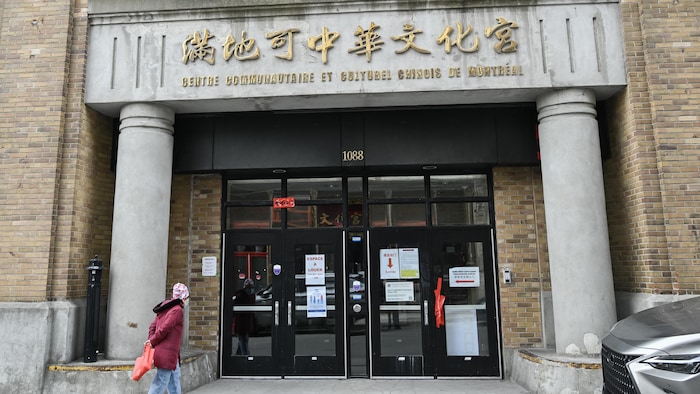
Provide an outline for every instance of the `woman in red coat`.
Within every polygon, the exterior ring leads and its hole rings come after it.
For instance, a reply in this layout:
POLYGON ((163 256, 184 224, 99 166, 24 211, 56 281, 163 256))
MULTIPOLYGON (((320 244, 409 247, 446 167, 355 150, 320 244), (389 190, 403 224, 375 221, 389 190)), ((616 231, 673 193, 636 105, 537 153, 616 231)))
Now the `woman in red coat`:
POLYGON ((148 341, 154 349, 154 363, 157 371, 149 390, 149 394, 162 394, 167 387, 169 394, 181 394, 180 375, 180 349, 183 327, 183 308, 189 303, 189 292, 187 286, 181 283, 173 285, 173 297, 160 303, 152 309, 157 314, 149 329, 148 341))

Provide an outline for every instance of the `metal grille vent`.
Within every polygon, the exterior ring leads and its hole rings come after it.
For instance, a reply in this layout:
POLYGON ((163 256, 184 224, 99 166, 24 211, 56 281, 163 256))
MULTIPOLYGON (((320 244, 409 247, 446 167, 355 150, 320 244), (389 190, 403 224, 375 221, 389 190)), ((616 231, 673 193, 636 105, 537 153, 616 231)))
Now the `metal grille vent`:
POLYGON ((641 356, 639 355, 626 355, 615 352, 603 345, 601 353, 602 364, 603 370, 604 394, 629 394, 637 392, 625 364, 641 356))

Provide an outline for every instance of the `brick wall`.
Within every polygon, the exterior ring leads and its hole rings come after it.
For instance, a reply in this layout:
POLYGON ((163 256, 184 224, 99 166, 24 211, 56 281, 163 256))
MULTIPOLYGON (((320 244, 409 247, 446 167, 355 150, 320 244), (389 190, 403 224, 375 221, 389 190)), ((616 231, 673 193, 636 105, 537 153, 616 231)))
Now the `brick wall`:
POLYGON ((504 347, 542 347, 543 341, 541 292, 551 290, 549 274, 543 194, 540 168, 524 167, 494 168, 493 175, 496 225, 497 251, 504 347), (513 284, 503 284, 502 268, 511 268, 513 284))
POLYGON ((40 301, 75 297, 85 294, 87 261, 93 253, 108 255, 109 236, 103 231, 111 226, 111 196, 109 167, 100 162, 109 151, 111 128, 101 116, 86 110, 83 104, 85 48, 87 39, 87 1, 70 1, 66 0, 33 2, 6 0, 0 15, 0 43, 4 49, 0 61, 0 172, 4 177, 0 187, 0 301, 40 301))
POLYGON ((188 284, 191 296, 189 310, 189 346, 201 349, 216 350, 218 346, 221 260, 221 203, 222 183, 220 175, 176 175, 173 179, 171 205, 168 276, 166 294, 175 282, 182 282, 188 284), (215 256, 219 264, 216 277, 202 277, 202 257, 215 256))
POLYGON ((674 293, 681 294, 691 293, 700 294, 700 267, 696 263, 700 256, 700 141, 700 118, 697 112, 700 105, 700 65, 698 61, 700 50, 697 43, 697 22, 700 18, 700 4, 692 1, 671 1, 653 2, 648 0, 640 2, 640 17, 645 46, 649 93, 655 138, 658 170, 661 181, 661 202, 664 212, 665 233, 668 250, 670 274, 674 293))
MULTIPOLYGON (((87 1, 74 1, 66 91, 65 124, 60 182, 58 186, 57 224, 53 263, 53 277, 50 297, 54 299, 79 298, 85 296, 87 283, 87 267, 90 259, 97 255, 101 258, 108 269, 109 264, 115 176, 110 167, 111 163, 112 143, 114 121, 83 105, 87 38, 87 1)), ((103 293, 107 293, 109 276, 107 270, 103 275, 103 293)))
POLYGON ((628 78, 628 88, 608 102, 608 112, 612 114, 610 127, 612 158, 604 164, 611 244, 616 290, 654 294, 700 294, 700 266, 695 265, 700 255, 700 143, 700 121, 696 113, 699 103, 700 66, 697 61, 700 50, 697 45, 696 24, 700 17, 700 3, 681 1, 626 1, 621 4, 628 78))

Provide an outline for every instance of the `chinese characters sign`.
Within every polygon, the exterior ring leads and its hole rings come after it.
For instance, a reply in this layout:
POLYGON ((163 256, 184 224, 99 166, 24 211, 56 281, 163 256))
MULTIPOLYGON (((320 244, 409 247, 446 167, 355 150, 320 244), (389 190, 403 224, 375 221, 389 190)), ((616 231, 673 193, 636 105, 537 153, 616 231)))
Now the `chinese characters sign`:
POLYGON ((180 78, 180 87, 191 88, 224 86, 275 85, 302 85, 352 83, 393 83, 398 80, 422 81, 471 77, 516 77, 524 75, 523 66, 517 63, 520 44, 517 34, 521 27, 518 21, 500 16, 483 26, 475 25, 466 18, 437 27, 430 20, 399 23, 392 17, 393 24, 384 25, 376 20, 354 26, 344 21, 325 21, 315 25, 289 21, 277 27, 241 25, 213 26, 204 26, 183 36, 179 61, 186 66, 207 74, 180 78), (497 64, 485 65, 481 63, 485 58, 496 59, 497 64), (226 70, 224 75, 211 75, 207 70, 226 70), (474 61, 474 65, 465 65, 465 61, 474 61), (350 67, 341 71, 337 67, 350 67))
MULTIPOLYGON (((468 23, 466 27, 460 22, 445 26, 437 37, 426 37, 423 30, 413 24, 407 23, 403 25, 403 31, 389 37, 391 41, 387 42, 379 32, 382 27, 373 21, 367 26, 358 26, 354 32, 354 42, 352 47, 345 49, 348 54, 365 57, 368 63, 372 61, 373 54, 393 44, 394 53, 398 55, 411 51, 421 54, 431 54, 434 49, 449 54, 454 50, 466 53, 474 53, 480 50, 480 38, 473 26, 468 23)), ((232 58, 238 61, 251 61, 260 59, 261 51, 267 50, 275 52, 275 57, 291 62, 294 58, 293 45, 295 37, 302 31, 294 26, 285 30, 262 32, 267 42, 266 47, 261 50, 262 44, 242 29, 237 37, 228 32, 220 48, 209 40, 215 37, 208 29, 194 32, 186 37, 182 44, 182 62, 186 64, 201 61, 214 65, 218 48, 221 52, 221 59, 227 62, 232 58)), ((520 27, 517 22, 498 16, 496 24, 486 27, 483 32, 484 39, 493 41, 492 50, 499 54, 517 52, 518 45, 514 31, 520 27)), ((320 53, 324 65, 329 62, 330 52, 335 49, 334 42, 343 34, 324 25, 319 32, 311 32, 306 45, 308 50, 320 53)), ((341 49, 337 55, 340 59, 343 55, 341 49)))
POLYGON ((627 82, 618 2, 509 3, 429 2, 417 8, 406 2, 368 2, 362 11, 355 2, 334 2, 331 10, 306 1, 282 6, 252 7, 234 3, 226 7, 210 9, 194 3, 173 12, 103 15, 90 15, 85 102, 117 116, 123 103, 158 101, 188 111, 208 113, 247 111, 487 103, 530 101, 536 89, 572 86, 594 86, 609 94, 605 87, 625 87, 627 82))

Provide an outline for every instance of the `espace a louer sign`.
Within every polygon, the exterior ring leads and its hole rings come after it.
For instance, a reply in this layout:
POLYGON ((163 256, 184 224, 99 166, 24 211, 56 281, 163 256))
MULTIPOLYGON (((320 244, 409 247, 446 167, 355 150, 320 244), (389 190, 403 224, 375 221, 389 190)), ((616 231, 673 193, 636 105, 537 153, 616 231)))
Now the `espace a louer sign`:
MULTIPOLYGON (((207 112, 244 110, 396 105, 410 105, 493 100, 523 101, 532 99, 534 90, 554 87, 591 86, 605 94, 607 86, 624 86, 625 78, 618 4, 599 2, 590 5, 576 0, 575 4, 486 8, 457 8, 360 12, 345 3, 337 3, 338 12, 264 16, 259 13, 276 11, 274 7, 260 9, 253 17, 243 17, 234 10, 215 12, 179 11, 183 14, 133 14, 91 19, 89 36, 86 102, 96 108, 117 113, 123 102, 154 101, 171 105, 180 112, 207 112), (463 91, 478 91, 479 95, 463 95, 463 91), (399 96, 420 91, 420 96, 399 96)), ((387 3, 381 2, 372 6, 388 8, 387 3)))

